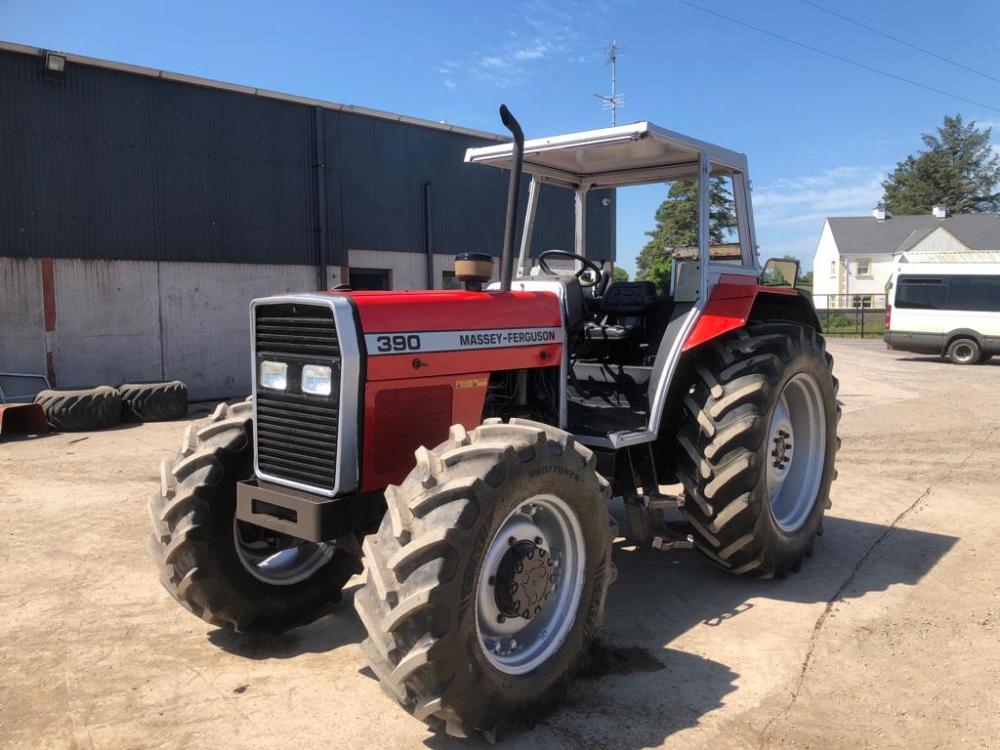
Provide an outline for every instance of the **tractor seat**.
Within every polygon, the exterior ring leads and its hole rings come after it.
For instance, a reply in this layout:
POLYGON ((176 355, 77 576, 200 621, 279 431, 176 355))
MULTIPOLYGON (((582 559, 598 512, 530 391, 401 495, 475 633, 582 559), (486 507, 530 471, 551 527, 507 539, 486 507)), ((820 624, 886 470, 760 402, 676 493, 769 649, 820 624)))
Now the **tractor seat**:
POLYGON ((655 283, 649 281, 638 281, 634 282, 611 282, 603 295, 594 301, 600 322, 592 321, 586 323, 584 333, 586 339, 592 341, 619 341, 628 339, 637 331, 642 329, 643 317, 648 309, 653 305, 656 295, 655 283))

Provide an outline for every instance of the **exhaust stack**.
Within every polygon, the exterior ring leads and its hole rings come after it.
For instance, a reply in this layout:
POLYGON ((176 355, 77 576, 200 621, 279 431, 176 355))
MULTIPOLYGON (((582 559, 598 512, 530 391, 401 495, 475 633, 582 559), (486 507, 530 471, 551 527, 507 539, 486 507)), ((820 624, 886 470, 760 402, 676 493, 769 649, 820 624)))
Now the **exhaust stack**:
POLYGON ((508 195, 500 273, 500 291, 510 291, 512 282, 514 257, 514 245, 524 147, 524 136, 521 127, 506 105, 500 105, 500 114, 503 124, 513 134, 513 150, 508 195))

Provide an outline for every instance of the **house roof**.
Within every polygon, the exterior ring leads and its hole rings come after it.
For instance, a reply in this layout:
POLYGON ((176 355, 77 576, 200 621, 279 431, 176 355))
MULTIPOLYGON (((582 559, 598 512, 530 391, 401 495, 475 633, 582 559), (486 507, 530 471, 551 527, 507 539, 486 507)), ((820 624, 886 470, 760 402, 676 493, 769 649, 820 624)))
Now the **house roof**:
POLYGON ((938 227, 943 227, 971 250, 1000 250, 1000 215, 985 214, 961 214, 939 219, 931 215, 914 215, 894 216, 883 221, 870 217, 829 217, 828 221, 839 251, 843 254, 888 254, 912 248, 938 227))

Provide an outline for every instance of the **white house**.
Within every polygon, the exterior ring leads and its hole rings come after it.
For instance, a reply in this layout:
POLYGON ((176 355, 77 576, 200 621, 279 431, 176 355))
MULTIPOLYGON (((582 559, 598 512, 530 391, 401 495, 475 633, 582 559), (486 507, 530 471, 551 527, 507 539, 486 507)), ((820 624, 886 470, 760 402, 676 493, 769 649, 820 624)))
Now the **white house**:
POLYGON ((949 216, 945 206, 935 206, 931 214, 894 216, 880 206, 873 210, 871 217, 827 217, 814 255, 813 272, 813 299, 817 308, 848 308, 862 305, 880 307, 884 300, 876 295, 882 295, 891 275, 895 256, 900 255, 1000 250, 1000 216, 993 214, 962 214, 949 216))

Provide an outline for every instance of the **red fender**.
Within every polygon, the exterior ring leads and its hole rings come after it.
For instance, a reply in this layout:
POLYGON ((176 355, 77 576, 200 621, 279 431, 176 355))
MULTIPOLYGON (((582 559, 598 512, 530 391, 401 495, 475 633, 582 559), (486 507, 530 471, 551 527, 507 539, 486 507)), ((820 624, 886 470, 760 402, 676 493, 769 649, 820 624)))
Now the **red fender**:
POLYGON ((765 286, 761 285, 756 277, 733 274, 723 274, 713 289, 708 303, 684 343, 682 350, 686 351, 745 325, 757 300, 760 295, 798 298, 795 300, 782 300, 782 304, 798 306, 804 298, 795 288, 765 286))

